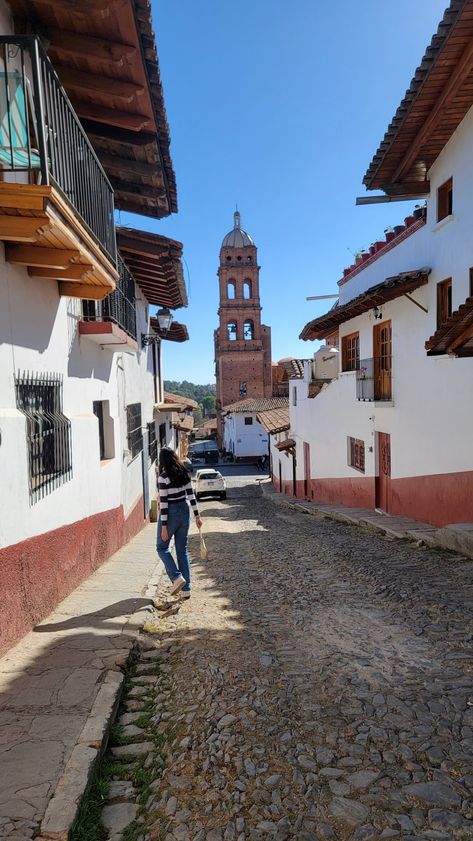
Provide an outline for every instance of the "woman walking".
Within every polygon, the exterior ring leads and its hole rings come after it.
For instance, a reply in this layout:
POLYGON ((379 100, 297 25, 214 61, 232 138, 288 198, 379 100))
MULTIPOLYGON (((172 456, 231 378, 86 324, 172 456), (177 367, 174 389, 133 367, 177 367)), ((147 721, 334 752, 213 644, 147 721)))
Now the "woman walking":
POLYGON ((189 501, 192 506, 197 526, 200 530, 202 524, 189 473, 171 448, 161 448, 159 456, 158 479, 158 487, 160 510, 157 535, 157 552, 165 567, 166 572, 172 583, 170 595, 175 595, 182 590, 185 597, 190 598, 191 580, 188 550, 188 536, 190 521, 189 501), (177 565, 169 549, 170 540, 174 535, 177 560, 177 565))

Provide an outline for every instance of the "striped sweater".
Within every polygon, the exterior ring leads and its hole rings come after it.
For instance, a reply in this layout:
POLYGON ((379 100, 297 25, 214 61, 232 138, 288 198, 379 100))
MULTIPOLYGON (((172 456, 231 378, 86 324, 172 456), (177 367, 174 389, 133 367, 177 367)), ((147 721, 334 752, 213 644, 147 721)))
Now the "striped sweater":
POLYGON ((179 487, 173 486, 168 476, 164 473, 158 477, 158 486, 161 521, 162 525, 166 524, 168 519, 168 502, 179 502, 188 499, 192 506, 195 517, 199 516, 199 513, 191 479, 185 484, 179 487))

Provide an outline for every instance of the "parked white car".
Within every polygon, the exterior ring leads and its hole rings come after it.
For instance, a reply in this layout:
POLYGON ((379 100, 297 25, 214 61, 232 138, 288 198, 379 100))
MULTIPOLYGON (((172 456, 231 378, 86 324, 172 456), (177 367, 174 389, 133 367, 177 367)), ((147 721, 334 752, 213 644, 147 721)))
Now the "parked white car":
POLYGON ((200 499, 204 495, 217 495, 222 499, 226 499, 226 483, 225 479, 220 472, 214 469, 203 468, 196 471, 195 478, 195 491, 196 499, 200 499))

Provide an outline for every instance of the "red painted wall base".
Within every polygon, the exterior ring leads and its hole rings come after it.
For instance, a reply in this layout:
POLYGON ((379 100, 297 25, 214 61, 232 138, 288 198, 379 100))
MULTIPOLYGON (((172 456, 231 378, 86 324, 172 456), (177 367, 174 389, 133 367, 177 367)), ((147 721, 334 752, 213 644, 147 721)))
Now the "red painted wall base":
MULTIPOLYGON (((447 524, 473 522, 473 470, 464 472, 414 477, 391 480, 388 513, 392 515, 402 516, 439 527, 447 524)), ((358 508, 374 509, 376 505, 375 496, 375 477, 360 477, 333 479, 311 479, 309 484, 307 497, 303 481, 297 481, 297 497, 302 499, 307 498, 316 502, 358 508)), ((293 482, 283 481, 282 493, 293 496, 293 482)), ((279 492, 279 478, 273 475, 273 485, 279 492)))
POLYGON ((121 506, 10 546, 0 550, 0 579, 2 586, 0 620, 0 654, 2 654, 44 618, 73 590, 116 551, 142 529, 145 523, 143 516, 143 499, 140 498, 126 520, 121 506))

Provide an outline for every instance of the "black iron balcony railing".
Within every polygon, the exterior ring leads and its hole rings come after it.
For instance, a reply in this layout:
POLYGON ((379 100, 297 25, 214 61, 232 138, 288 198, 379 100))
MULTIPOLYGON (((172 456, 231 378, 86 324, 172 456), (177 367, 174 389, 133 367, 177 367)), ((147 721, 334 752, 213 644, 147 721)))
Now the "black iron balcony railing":
POLYGON ((356 395, 358 400, 363 401, 392 401, 392 356, 384 356, 360 360, 359 367, 356 372, 356 395))
POLYGON ((115 290, 102 301, 83 301, 83 321, 98 321, 113 322, 123 329, 130 337, 136 340, 137 336, 136 321, 135 287, 133 277, 119 255, 117 255, 117 266, 119 274, 119 280, 115 290))
POLYGON ((30 182, 45 185, 51 184, 58 188, 82 220, 109 258, 115 263, 116 251, 113 190, 50 61, 37 36, 0 36, 0 170, 7 172, 27 172, 30 182))

